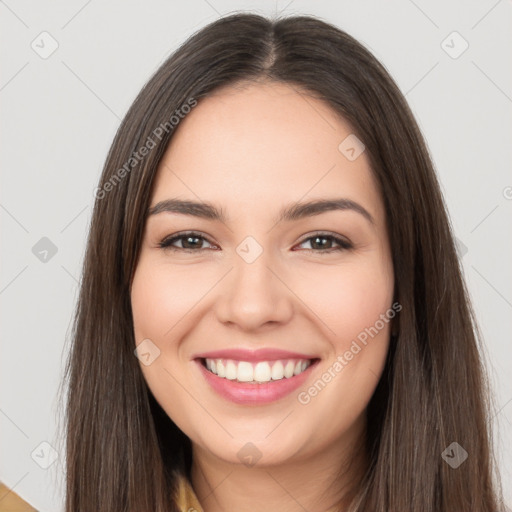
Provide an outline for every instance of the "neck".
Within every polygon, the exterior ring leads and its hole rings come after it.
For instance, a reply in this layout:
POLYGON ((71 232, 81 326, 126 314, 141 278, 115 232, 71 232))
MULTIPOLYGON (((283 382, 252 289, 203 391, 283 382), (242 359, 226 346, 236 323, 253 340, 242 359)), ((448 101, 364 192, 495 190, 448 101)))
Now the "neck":
POLYGON ((243 464, 230 462, 219 458, 203 448, 193 444, 193 451, 191 477, 193 488, 205 512, 223 512, 234 509, 238 512, 271 511, 278 510, 282 512, 326 512, 347 510, 365 470, 367 462, 363 443, 365 427, 365 421, 362 417, 354 428, 335 444, 330 444, 312 455, 296 460, 289 460, 278 465, 249 467, 243 464))

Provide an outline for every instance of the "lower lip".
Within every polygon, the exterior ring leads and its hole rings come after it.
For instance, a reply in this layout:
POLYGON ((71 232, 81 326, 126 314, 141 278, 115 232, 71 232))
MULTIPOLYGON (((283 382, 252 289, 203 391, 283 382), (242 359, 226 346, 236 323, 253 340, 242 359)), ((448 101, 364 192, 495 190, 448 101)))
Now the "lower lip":
POLYGON ((219 377, 210 371, 202 364, 200 360, 195 360, 206 380, 216 392, 224 398, 238 404, 251 404, 256 405, 270 403, 278 400, 288 395, 304 384, 318 360, 315 360, 306 370, 295 376, 265 383, 242 383, 224 378, 219 377))

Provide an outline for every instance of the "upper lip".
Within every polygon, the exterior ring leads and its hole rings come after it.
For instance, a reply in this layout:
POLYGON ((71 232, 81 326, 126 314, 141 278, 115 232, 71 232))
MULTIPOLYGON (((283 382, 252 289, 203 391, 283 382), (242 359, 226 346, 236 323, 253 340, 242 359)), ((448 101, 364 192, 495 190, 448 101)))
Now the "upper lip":
POLYGON ((256 361, 267 361, 287 359, 301 359, 308 360, 317 358, 317 356, 270 348, 265 348, 253 350, 238 348, 233 349, 226 349, 200 353, 195 355, 192 359, 229 359, 241 361, 255 362, 256 361))

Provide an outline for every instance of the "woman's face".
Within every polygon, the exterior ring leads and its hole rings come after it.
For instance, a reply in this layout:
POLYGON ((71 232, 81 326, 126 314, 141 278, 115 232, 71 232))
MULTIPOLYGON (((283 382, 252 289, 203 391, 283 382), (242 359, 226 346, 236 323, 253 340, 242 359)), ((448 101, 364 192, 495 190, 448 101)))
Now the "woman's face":
POLYGON ((365 428, 364 412, 384 367, 391 326, 394 277, 383 204, 364 149, 347 124, 339 119, 327 105, 284 84, 264 83, 221 89, 200 102, 181 123, 159 166, 139 259, 131 290, 135 336, 141 369, 151 391, 163 409, 202 453, 234 463, 277 464, 307 458, 326 449, 337 454, 352 444, 365 428), (319 200, 337 202, 338 207, 299 207, 319 200), (178 201, 207 204, 179 211, 178 201))

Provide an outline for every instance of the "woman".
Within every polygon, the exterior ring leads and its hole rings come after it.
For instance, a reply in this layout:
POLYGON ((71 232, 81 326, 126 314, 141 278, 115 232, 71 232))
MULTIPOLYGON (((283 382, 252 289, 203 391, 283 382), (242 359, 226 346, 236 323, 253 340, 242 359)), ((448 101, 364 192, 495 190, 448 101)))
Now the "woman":
POLYGON ((426 146, 405 100, 387 72, 365 48, 341 30, 308 16, 271 21, 249 13, 222 18, 196 33, 166 61, 141 91, 118 130, 97 189, 68 366, 66 511, 170 510, 391 511, 496 511, 499 507, 488 428, 487 387, 479 354, 477 330, 461 274, 446 209, 426 146))

